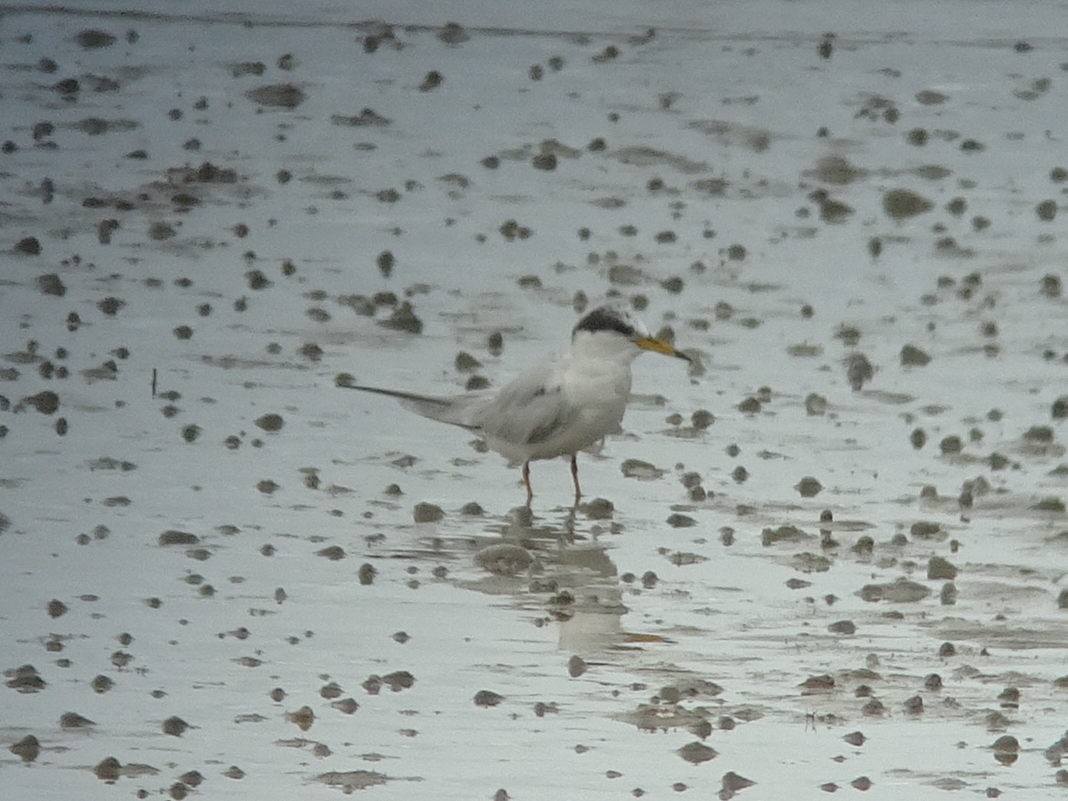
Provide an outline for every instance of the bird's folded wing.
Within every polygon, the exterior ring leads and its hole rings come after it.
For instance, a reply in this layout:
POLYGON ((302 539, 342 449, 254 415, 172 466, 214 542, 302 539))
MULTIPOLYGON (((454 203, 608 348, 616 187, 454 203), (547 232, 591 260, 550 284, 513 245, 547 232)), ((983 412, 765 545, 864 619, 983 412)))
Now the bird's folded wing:
POLYGON ((481 428, 489 436, 519 445, 538 444, 546 441, 568 426, 574 419, 578 411, 567 399, 560 386, 532 381, 521 381, 508 385, 480 412, 481 428))

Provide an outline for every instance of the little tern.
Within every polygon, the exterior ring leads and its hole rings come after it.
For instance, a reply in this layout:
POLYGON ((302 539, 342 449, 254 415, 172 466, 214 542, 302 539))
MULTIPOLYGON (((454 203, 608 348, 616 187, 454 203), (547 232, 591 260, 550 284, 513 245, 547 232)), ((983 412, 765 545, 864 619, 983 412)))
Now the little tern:
POLYGON ((466 428, 481 435, 489 448, 505 456, 513 464, 521 464, 528 506, 533 498, 530 476, 530 461, 569 456, 576 503, 581 496, 576 453, 598 443, 607 435, 619 432, 632 384, 631 362, 645 350, 693 361, 669 342, 652 337, 645 325, 617 306, 600 306, 582 317, 573 329, 570 349, 523 372, 498 391, 478 392, 446 397, 428 396, 352 383, 351 375, 338 375, 337 386, 395 397, 406 408, 428 418, 466 428))

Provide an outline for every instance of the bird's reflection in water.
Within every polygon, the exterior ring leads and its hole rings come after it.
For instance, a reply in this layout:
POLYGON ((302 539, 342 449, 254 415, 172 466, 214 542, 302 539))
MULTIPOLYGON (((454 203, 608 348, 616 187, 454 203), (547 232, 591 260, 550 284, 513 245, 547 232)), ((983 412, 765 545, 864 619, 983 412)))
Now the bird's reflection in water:
POLYGON ((559 625, 559 648, 572 653, 585 654, 594 653, 617 644, 622 636, 620 620, 627 610, 623 603, 617 568, 599 535, 605 526, 597 520, 587 521, 580 518, 584 508, 578 505, 558 511, 559 516, 549 520, 538 518, 526 506, 514 508, 492 528, 499 534, 492 540, 482 540, 474 556, 475 565, 486 574, 471 587, 495 594, 512 592, 524 606, 546 610, 549 618, 559 625))

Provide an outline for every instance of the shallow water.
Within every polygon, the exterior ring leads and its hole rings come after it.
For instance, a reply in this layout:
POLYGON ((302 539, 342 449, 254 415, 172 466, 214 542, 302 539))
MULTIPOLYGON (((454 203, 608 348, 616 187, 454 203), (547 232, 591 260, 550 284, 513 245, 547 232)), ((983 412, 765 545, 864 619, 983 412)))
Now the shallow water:
POLYGON ((3 797, 331 797, 360 790, 380 798, 725 797, 810 798, 836 790, 872 798, 1061 797, 1066 690, 1064 376, 1068 366, 1062 213, 1068 168, 1058 134, 1064 101, 1064 10, 1026 5, 898 4, 835 16, 801 3, 679 4, 653 21, 642 4, 615 3, 550 14, 525 6, 300 7, 256 3, 233 12, 124 13, 121 3, 62 13, 8 5, 3 16, 0 282, 0 576, 5 683, 0 733, 3 797), (528 362, 565 345, 583 298, 628 297, 654 331, 666 326, 699 367, 651 356, 639 360, 624 433, 580 460, 585 503, 573 510, 566 461, 535 463, 533 510, 525 512, 519 474, 460 430, 408 415, 385 398, 338 390, 336 376, 428 394, 461 392, 473 374, 498 387, 528 362), (457 369, 461 350, 481 366, 457 369))

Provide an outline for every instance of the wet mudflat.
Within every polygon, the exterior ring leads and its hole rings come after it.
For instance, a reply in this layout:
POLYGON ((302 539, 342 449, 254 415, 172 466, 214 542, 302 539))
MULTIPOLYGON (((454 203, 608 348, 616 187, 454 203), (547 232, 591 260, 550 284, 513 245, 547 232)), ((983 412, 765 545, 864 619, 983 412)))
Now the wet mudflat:
POLYGON ((0 795, 15 798, 334 798, 346 792, 385 798, 823 798, 1061 797, 1068 789, 1068 540, 1066 213, 1068 161, 1060 138, 1068 63, 1065 11, 1028 5, 900 4, 831 16, 799 4, 679 5, 653 20, 645 3, 549 10, 486 6, 319 8, 258 2, 222 15, 206 4, 164 14, 3 8, 0 146, 0 632, 3 636, 0 795), (700 364, 639 359, 624 433, 579 460, 586 497, 573 508, 566 461, 534 463, 535 502, 526 510, 518 473, 462 431, 409 415, 386 398, 339 390, 336 377, 434 395, 495 386, 566 341, 581 308, 615 295, 700 364))

